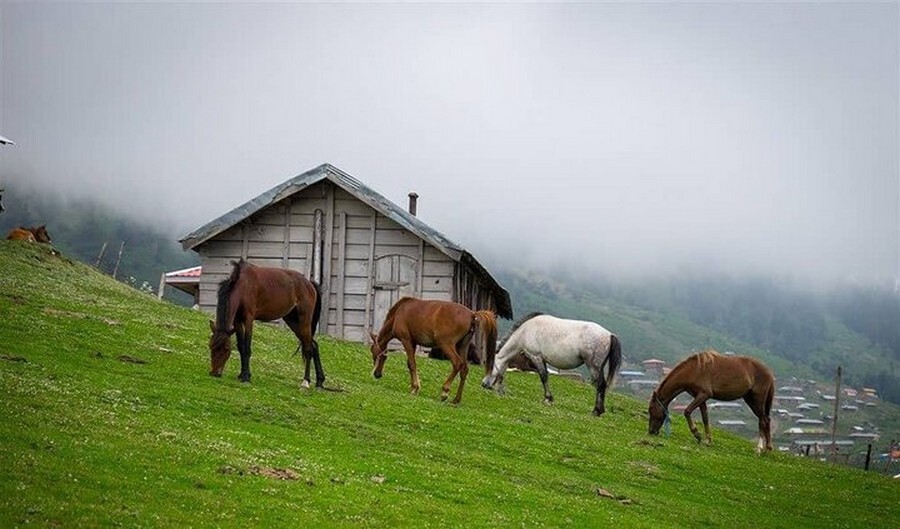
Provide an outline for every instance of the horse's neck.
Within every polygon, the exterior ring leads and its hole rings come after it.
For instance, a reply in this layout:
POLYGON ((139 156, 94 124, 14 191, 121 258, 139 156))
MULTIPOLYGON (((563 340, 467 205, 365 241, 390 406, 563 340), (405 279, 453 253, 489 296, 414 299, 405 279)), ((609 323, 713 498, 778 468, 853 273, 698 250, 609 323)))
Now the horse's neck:
POLYGON ((664 406, 667 406, 679 394, 685 390, 684 385, 676 381, 674 374, 674 372, 665 378, 656 391, 657 397, 664 406))
POLYGON ((391 314, 384 322, 377 336, 377 343, 381 349, 385 349, 390 341, 390 340, 394 338, 393 327, 394 319, 391 314))

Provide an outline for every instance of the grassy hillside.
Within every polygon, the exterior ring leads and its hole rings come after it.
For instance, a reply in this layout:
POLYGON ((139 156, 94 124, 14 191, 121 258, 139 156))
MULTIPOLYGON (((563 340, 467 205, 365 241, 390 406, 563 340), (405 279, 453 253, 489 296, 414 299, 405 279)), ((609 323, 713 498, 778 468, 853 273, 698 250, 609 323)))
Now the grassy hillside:
POLYGON ((0 466, 0 527, 34 524, 45 526, 261 526, 313 524, 354 527, 566 526, 681 527, 875 527, 900 516, 896 482, 882 476, 778 454, 755 455, 751 443, 716 430, 713 446, 698 446, 678 419, 669 438, 646 437, 645 404, 621 395, 611 394, 605 417, 593 418, 591 388, 561 379, 552 379, 557 401, 552 407, 542 405, 540 385, 533 375, 513 373, 508 377, 509 394, 502 397, 482 390, 473 372, 461 406, 453 407, 436 399, 448 364, 421 359, 422 394, 410 397, 404 361, 391 357, 383 380, 373 380, 365 348, 324 338, 319 341, 330 385, 345 389, 342 394, 298 389, 300 368, 291 334, 277 327, 261 326, 255 335, 254 380, 250 386, 236 382, 237 360, 232 358, 223 379, 209 378, 206 316, 160 302, 35 245, 0 242, 0 423, 0 466))

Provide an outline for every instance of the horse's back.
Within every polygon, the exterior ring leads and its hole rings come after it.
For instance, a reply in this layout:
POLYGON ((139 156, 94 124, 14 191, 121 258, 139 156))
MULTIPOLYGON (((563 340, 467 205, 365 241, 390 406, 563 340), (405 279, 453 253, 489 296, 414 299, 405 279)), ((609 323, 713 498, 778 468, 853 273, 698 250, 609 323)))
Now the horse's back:
POLYGON ((15 228, 10 231, 7 236, 7 240, 21 240, 31 242, 36 242, 35 238, 31 231, 18 227, 20 228, 15 228))

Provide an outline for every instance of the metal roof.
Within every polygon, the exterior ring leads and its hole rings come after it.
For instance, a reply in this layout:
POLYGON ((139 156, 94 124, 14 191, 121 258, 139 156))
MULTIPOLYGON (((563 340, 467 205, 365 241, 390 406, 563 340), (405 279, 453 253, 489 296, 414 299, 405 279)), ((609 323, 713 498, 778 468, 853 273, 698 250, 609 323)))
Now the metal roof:
POLYGON ((472 254, 442 234, 347 173, 331 165, 326 163, 282 183, 191 232, 179 240, 185 250, 193 249, 258 212, 312 185, 324 180, 328 180, 432 245, 450 258, 467 266, 486 281, 490 289, 494 292, 497 305, 497 312, 501 317, 512 318, 512 308, 509 294, 477 260, 472 254))

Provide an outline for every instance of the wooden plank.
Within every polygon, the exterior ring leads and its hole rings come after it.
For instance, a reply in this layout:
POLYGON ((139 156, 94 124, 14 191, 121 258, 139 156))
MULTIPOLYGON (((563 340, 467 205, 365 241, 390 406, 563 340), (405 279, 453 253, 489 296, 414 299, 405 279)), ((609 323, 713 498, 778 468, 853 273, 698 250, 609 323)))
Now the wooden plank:
POLYGON ((346 340, 363 343, 367 343, 368 338, 367 337, 366 330, 364 326, 349 326, 349 325, 345 327, 344 339, 346 340))
POLYGON ((373 208, 362 202, 356 199, 352 199, 350 200, 335 200, 332 204, 336 211, 345 212, 352 215, 366 215, 374 212, 373 208))
POLYGON ((344 261, 344 276, 350 278, 365 278, 369 276, 368 262, 363 260, 351 260, 349 259, 344 261))
POLYGON ((414 246, 417 250, 419 242, 419 238, 414 234, 405 230, 396 230, 378 229, 376 233, 376 243, 380 245, 414 246))
POLYGON ((298 226, 292 225, 289 229, 289 239, 291 243, 303 243, 308 244, 313 242, 314 234, 314 226, 298 226))
POLYGON ((314 221, 314 213, 307 213, 303 214, 290 214, 290 225, 292 226, 312 228, 314 221))
POLYGON ((423 292, 422 299, 426 299, 448 301, 454 301, 452 293, 448 292, 427 292, 423 292))
MULTIPOLYGON (((323 265, 322 276, 322 291, 328 295, 323 296, 323 304, 322 308, 323 314, 330 314, 329 296, 332 290, 331 275, 331 260, 333 251, 335 206, 334 195, 335 186, 330 182, 325 182, 326 186, 326 206, 324 224, 325 228, 324 239, 325 242, 324 247, 322 265, 323 265)), ((333 321, 329 318, 326 322, 329 324, 333 321)))
POLYGON ((388 217, 381 215, 379 215, 376 220, 376 225, 378 229, 397 230, 405 230, 402 226, 393 220, 388 217))
POLYGON ((415 287, 415 296, 420 298, 423 290, 424 270, 424 262, 425 245, 424 240, 420 239, 419 251, 419 255, 416 261, 416 274, 417 279, 415 287))
POLYGON ((367 279, 367 283, 365 288, 366 300, 365 311, 366 309, 365 322, 365 336, 369 336, 372 331, 373 291, 375 250, 376 246, 375 242, 376 234, 376 216, 374 212, 370 216, 370 234, 368 260, 368 267, 369 275, 367 279))
POLYGON ((362 295, 368 293, 369 277, 346 277, 344 284, 344 294, 358 294, 362 295))
POLYGON ((241 258, 246 259, 248 254, 249 234, 248 223, 242 223, 242 243, 241 258))
POLYGON ((324 210, 327 206, 327 201, 322 199, 310 200, 308 199, 293 203, 291 210, 292 216, 305 215, 310 215, 314 214, 315 210, 320 209, 324 210))
POLYGON ((345 271, 345 254, 347 223, 347 213, 341 212, 339 216, 340 224, 338 231, 338 241, 339 249, 338 249, 336 273, 337 277, 336 289, 337 295, 337 303, 336 307, 337 315, 337 320, 336 324, 339 337, 343 337, 344 313, 344 299, 345 293, 344 286, 346 272, 345 271))
POLYGON ((206 243, 207 244, 211 242, 224 241, 241 242, 243 239, 242 229, 241 226, 234 226, 215 236, 213 240, 206 243))
POLYGON ((372 215, 356 215, 347 213, 347 229, 364 229, 368 233, 372 220, 372 215))
POLYGON ((254 242, 282 242, 284 237, 284 229, 283 225, 273 226, 275 225, 257 225, 248 225, 247 231, 248 235, 248 240, 254 242))
POLYGON ((365 244, 346 244, 345 249, 345 256, 347 260, 358 260, 367 261, 369 254, 369 245, 367 240, 365 244))
POLYGON ((452 277, 454 267, 454 263, 448 259, 444 261, 426 261, 424 264, 424 276, 437 276, 452 277))
POLYGON ((324 182, 316 182, 318 183, 306 187, 292 194, 292 198, 301 199, 308 201, 315 199, 323 199, 325 196, 325 191, 323 185, 324 182))
MULTIPOLYGON (((247 249, 247 256, 248 260, 256 261, 258 259, 274 259, 276 258, 284 261, 284 242, 263 242, 249 241, 247 249)), ((282 266, 280 262, 278 266, 282 266)))
POLYGON ((445 254, 431 245, 427 245, 425 252, 425 261, 441 261, 449 259, 445 254))
POLYGON ((242 256, 243 241, 225 241, 221 242, 217 241, 211 241, 204 243, 200 249, 200 254, 212 258, 220 258, 237 260, 242 256))
POLYGON ((376 248, 375 257, 376 259, 390 255, 402 255, 414 260, 418 257, 418 246, 388 246, 378 245, 376 248))
POLYGON ((282 253, 282 268, 289 268, 290 252, 290 227, 291 215, 290 213, 292 198, 285 199, 285 205, 282 217, 283 217, 283 230, 282 253))
POLYGON ((251 224, 261 226, 261 225, 274 226, 283 226, 284 208, 283 206, 272 205, 262 211, 251 217, 251 224))
POLYGON ((423 284, 422 289, 423 293, 434 292, 453 292, 453 282, 451 277, 441 276, 425 276, 423 279, 423 284))

